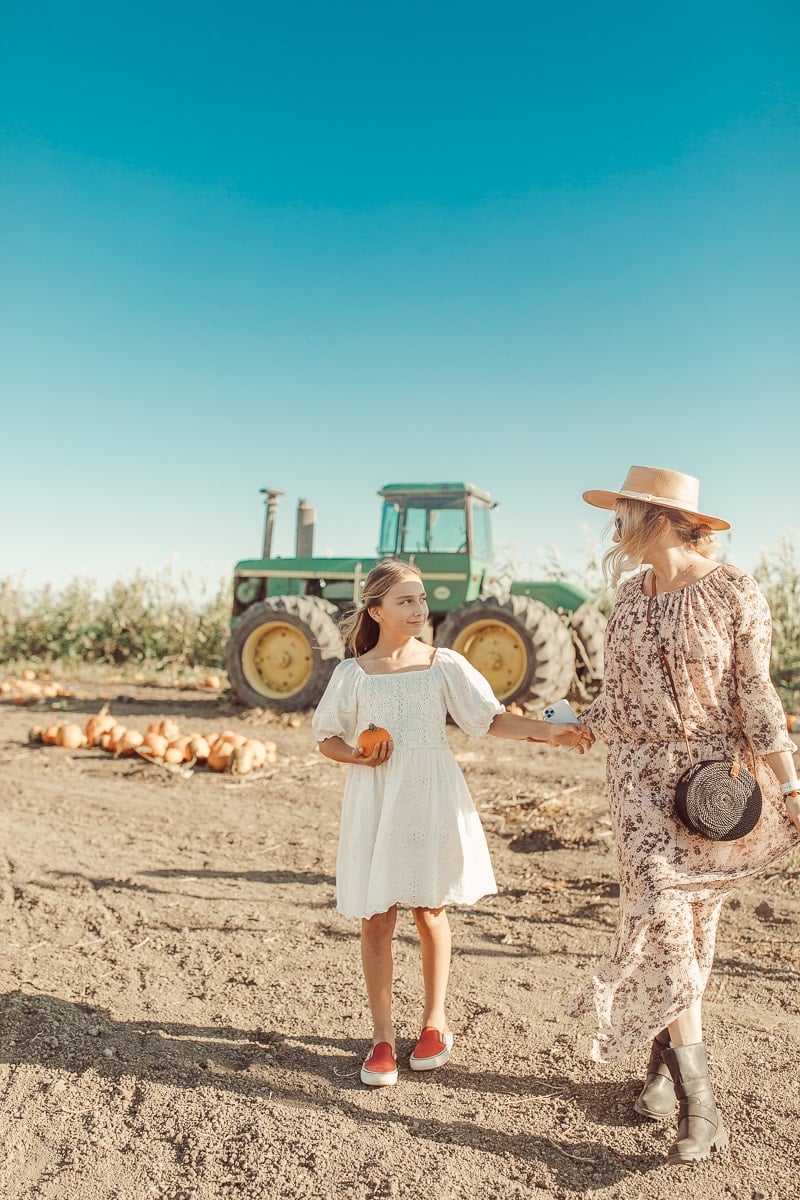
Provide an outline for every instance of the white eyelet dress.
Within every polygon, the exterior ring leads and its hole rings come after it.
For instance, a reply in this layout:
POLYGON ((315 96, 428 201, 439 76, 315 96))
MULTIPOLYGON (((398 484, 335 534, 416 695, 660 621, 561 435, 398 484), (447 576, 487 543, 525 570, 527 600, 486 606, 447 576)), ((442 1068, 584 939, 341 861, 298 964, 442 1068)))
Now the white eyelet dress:
POLYGON ((344 791, 336 872, 337 912, 347 917, 369 918, 397 904, 433 908, 453 904, 470 904, 497 889, 483 828, 465 780, 449 746, 446 733, 447 713, 469 736, 484 737, 496 715, 504 711, 486 680, 463 656, 447 648, 438 648, 430 668, 389 674, 368 675, 354 658, 339 663, 313 717, 312 727, 318 742, 337 735, 351 744, 370 723, 390 731, 395 748, 388 762, 378 767, 348 766, 344 791))

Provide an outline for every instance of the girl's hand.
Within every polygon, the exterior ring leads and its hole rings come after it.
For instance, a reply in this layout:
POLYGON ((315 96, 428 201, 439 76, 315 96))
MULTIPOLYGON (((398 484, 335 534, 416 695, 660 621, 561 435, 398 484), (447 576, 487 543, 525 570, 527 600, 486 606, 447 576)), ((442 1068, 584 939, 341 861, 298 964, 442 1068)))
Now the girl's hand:
POLYGON ((591 748, 595 741, 595 736, 587 726, 578 725, 574 723, 552 723, 549 728, 550 732, 549 743, 568 749, 576 749, 581 754, 591 748))
POLYGON ((392 740, 377 743, 369 756, 366 756, 361 748, 357 747, 353 751, 353 761, 358 764, 374 768, 383 765, 391 756, 394 746, 392 740))

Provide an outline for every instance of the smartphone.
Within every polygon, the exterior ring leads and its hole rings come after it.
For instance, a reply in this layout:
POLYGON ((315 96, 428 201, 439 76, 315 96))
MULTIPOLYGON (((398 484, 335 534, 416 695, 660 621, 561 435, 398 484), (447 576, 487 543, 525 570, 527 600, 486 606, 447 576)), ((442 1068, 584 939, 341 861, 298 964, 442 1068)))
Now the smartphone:
MULTIPOLYGON (((578 718, 570 703, 565 699, 561 699, 556 702, 544 708, 543 717, 545 721, 553 723, 577 723, 578 718)), ((566 752, 571 752, 575 751, 576 747, 560 747, 560 749, 566 752)))
POLYGON ((561 699, 553 704, 545 707, 543 716, 546 721, 560 723, 577 723, 578 718, 570 703, 565 699, 561 699))

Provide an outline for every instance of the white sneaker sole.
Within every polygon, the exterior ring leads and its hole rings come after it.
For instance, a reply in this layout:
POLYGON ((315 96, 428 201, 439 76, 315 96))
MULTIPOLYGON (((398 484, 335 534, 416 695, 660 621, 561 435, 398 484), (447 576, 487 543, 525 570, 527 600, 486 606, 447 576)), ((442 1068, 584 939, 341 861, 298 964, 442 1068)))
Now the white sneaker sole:
POLYGON ((368 1086, 378 1087, 379 1086, 390 1086, 398 1083, 399 1072, 397 1068, 393 1070, 381 1072, 372 1071, 363 1064, 360 1073, 361 1082, 368 1086))
POLYGON ((454 1040, 453 1033, 444 1034, 445 1049, 436 1055, 423 1058, 417 1058, 412 1054, 409 1060, 409 1064, 412 1070, 417 1071, 422 1071, 433 1070, 446 1064, 449 1060, 454 1040))

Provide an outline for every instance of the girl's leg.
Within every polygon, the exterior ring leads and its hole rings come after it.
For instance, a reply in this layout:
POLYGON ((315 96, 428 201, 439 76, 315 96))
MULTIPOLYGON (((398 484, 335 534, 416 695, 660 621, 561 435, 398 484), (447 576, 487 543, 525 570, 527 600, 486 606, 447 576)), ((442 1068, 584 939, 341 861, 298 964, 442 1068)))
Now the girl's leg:
POLYGON ((393 964, 392 953, 392 942, 398 909, 394 906, 386 912, 362 920, 361 935, 361 949, 362 965, 373 1023, 373 1044, 387 1041, 395 1052, 395 1040, 391 1013, 393 964))
POLYGON ((422 1025, 435 1027, 441 1033, 448 1032, 445 1011, 445 1001, 449 977, 451 954, 451 933, 446 908, 442 907, 437 909, 417 908, 412 909, 420 939, 425 997, 425 1004, 422 1025))

